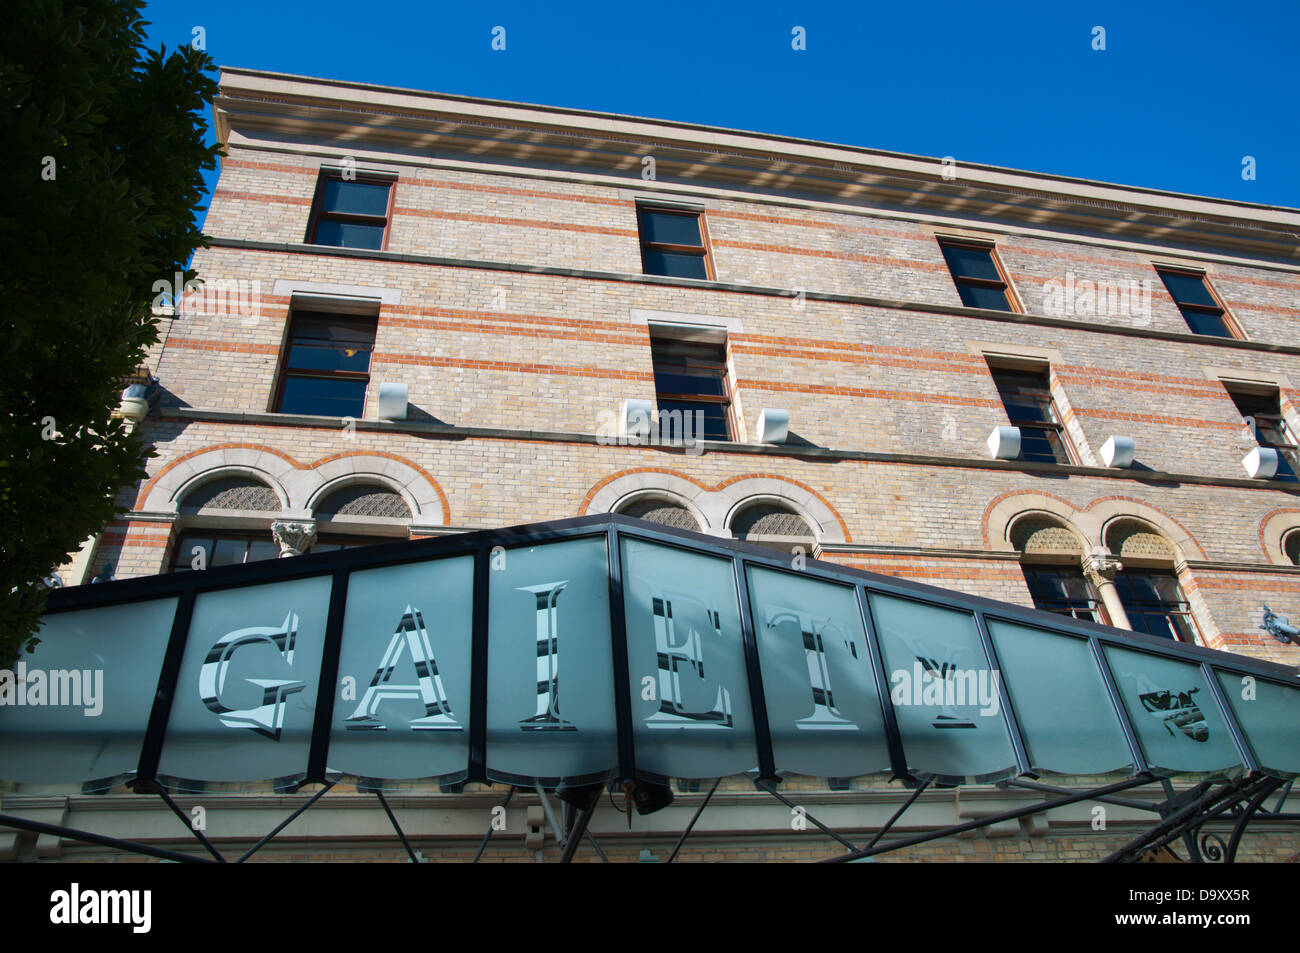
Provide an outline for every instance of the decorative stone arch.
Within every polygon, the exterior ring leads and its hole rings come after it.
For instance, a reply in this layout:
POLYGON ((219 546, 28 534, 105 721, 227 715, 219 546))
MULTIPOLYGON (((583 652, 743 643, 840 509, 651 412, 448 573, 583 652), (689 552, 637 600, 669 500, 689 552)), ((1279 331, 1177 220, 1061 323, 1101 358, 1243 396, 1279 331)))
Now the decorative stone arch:
POLYGON ((700 525, 700 532, 716 535, 724 535, 721 525, 710 518, 709 513, 713 508, 706 504, 711 492, 704 485, 684 475, 673 471, 647 468, 622 472, 602 481, 589 494, 579 514, 618 512, 620 508, 639 498, 657 497, 679 503, 688 509, 700 525))
POLYGON ((665 498, 680 501, 696 516, 705 534, 730 537, 730 519, 742 503, 764 496, 789 506, 806 520, 820 544, 852 542, 843 519, 819 493, 802 483, 775 475, 757 474, 735 477, 710 487, 679 472, 658 468, 639 468, 620 472, 604 479, 593 487, 580 509, 579 514, 614 512, 638 493, 657 493, 665 498))
POLYGON ((1006 531, 1008 540, 1014 550, 1030 561, 1075 562, 1092 549, 1087 540, 1069 521, 1058 515, 1037 510, 1029 510, 1014 516, 1006 531))
POLYGON ((1099 541, 1104 545, 1112 523, 1124 519, 1132 519, 1148 525, 1159 536, 1171 545, 1174 550, 1174 562, 1179 565, 1189 560, 1207 560, 1205 551, 1185 527, 1171 516, 1146 503, 1127 497, 1104 497, 1093 501, 1086 509, 1100 524, 1099 541))
POLYGON ((412 526, 447 526, 449 515, 445 495, 436 482, 424 471, 416 465, 397 457, 356 453, 331 457, 311 468, 297 471, 291 486, 291 493, 303 510, 311 514, 332 492, 359 484, 374 484, 393 491, 400 495, 411 513, 410 522, 412 526))
POLYGON ((784 551, 801 552, 818 558, 821 554, 819 534, 815 522, 787 499, 765 494, 745 498, 727 515, 727 527, 731 537, 754 544, 784 551), (754 510, 765 511, 755 521, 749 522, 754 510), (741 524, 748 524, 742 533, 741 524))
POLYGON ((136 509, 154 513, 179 514, 180 503, 185 496, 207 483, 217 480, 242 477, 264 483, 276 493, 283 511, 293 509, 293 499, 286 483, 295 471, 293 462, 283 455, 256 448, 230 446, 207 449, 182 457, 168 465, 145 489, 142 499, 137 501, 136 509))
MULTIPOLYGON (((629 507, 638 509, 646 504, 662 503, 669 507, 676 507, 683 511, 693 525, 683 525, 679 522, 672 522, 667 520, 651 519, 652 522, 662 522, 667 525, 699 532, 705 532, 708 525, 703 515, 691 500, 671 491, 660 489, 644 489, 632 491, 616 501, 609 512, 620 513, 628 512, 629 507)), ((645 515, 639 518, 650 518, 645 515)))
POLYGON ((787 506, 807 521, 818 544, 851 542, 846 525, 841 517, 820 494, 803 484, 777 476, 764 475, 736 478, 719 485, 714 498, 709 501, 722 512, 716 524, 724 528, 725 535, 729 535, 733 519, 743 506, 755 502, 766 501, 787 506))
POLYGON ((1013 529, 1020 520, 1034 518, 1054 519, 1078 537, 1084 552, 1092 552, 1101 542, 1101 524, 1093 515, 1080 510, 1062 498, 1034 491, 1015 491, 1002 495, 992 501, 985 511, 982 528, 985 545, 990 550, 1000 552, 1021 552, 1012 538, 1013 529))
POLYGON ((1297 553, 1300 552, 1300 508, 1285 508, 1273 510, 1261 520, 1259 531, 1260 544, 1270 563, 1292 566, 1296 566, 1297 553))

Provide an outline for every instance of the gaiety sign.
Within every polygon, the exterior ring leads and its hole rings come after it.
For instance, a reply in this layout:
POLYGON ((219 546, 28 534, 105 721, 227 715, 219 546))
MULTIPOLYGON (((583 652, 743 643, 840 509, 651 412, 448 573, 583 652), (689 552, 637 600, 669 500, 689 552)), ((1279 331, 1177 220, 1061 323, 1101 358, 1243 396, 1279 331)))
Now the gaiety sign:
POLYGON ((5 697, 33 698, 31 679, 0 680, 0 779, 107 783, 142 771, 169 783, 280 780, 343 775, 377 779, 474 778, 548 784, 620 776, 703 778, 750 771, 845 777, 885 771, 956 781, 993 779, 1029 769, 1088 775, 1147 768, 1169 772, 1231 772, 1247 765, 1284 774, 1300 770, 1294 715, 1300 693, 1274 666, 1141 638, 1049 615, 808 561, 797 568, 780 555, 613 517, 386 547, 102 585, 55 594, 37 649, 20 662, 24 672, 95 672, 77 705, 8 705, 5 697))

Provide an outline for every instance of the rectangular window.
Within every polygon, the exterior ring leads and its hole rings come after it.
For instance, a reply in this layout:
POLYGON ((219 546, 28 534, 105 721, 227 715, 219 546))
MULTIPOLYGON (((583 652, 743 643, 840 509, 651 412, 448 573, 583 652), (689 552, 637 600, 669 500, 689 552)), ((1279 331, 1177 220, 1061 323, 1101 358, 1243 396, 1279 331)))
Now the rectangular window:
POLYGON ((1300 457, 1295 438, 1281 413, 1279 393, 1277 389, 1266 391, 1248 391, 1229 389, 1229 393, 1243 418, 1253 422, 1253 434, 1259 445, 1277 450, 1279 459, 1276 478, 1293 481, 1297 479, 1297 469, 1300 465, 1300 457))
POLYGON ((1226 310, 1213 291, 1204 275, 1196 272, 1157 268, 1157 272, 1186 321, 1191 331, 1196 334, 1240 339, 1240 334, 1236 332, 1226 310))
POLYGON ((646 206, 638 206, 638 218, 644 274, 711 280, 713 276, 702 212, 646 206))
POLYGON ((1018 310, 1014 303, 1009 284, 992 247, 988 245, 942 239, 939 243, 963 304, 968 307, 1014 312, 1018 310))
POLYGON ((214 534, 201 532, 182 534, 174 550, 170 571, 181 571, 193 569, 200 554, 195 550, 202 550, 202 562, 198 564, 204 568, 211 568, 277 558, 279 554, 279 547, 268 535, 214 534))
POLYGON ((1072 462, 1062 424, 1051 395, 1047 371, 1014 370, 989 366, 993 376, 1011 425, 1019 428, 1021 433, 1021 459, 1028 461, 1067 464, 1072 462))
POLYGON ((1171 573, 1155 571, 1135 572, 1126 570, 1117 574, 1115 578, 1116 589, 1133 630, 1194 644, 1197 627, 1189 604, 1184 597, 1176 577, 1171 573))
POLYGON ((683 431, 696 439, 731 441, 730 398, 727 377, 725 344, 652 337, 652 354, 659 418, 659 432, 662 439, 683 431), (697 426, 702 414, 703 431, 697 426))
POLYGON ((1054 566, 1021 566, 1036 609, 1055 613, 1104 624, 1108 621, 1103 614, 1099 595, 1079 569, 1054 566))
POLYGON ((317 312, 295 312, 291 317, 289 335, 283 359, 279 392, 274 407, 280 413, 362 418, 365 394, 369 379, 370 358, 374 343, 377 319, 317 312))
POLYGON ((378 250, 386 247, 393 192, 392 180, 361 175, 345 181, 340 173, 324 173, 319 180, 308 228, 307 243, 352 248, 378 250))

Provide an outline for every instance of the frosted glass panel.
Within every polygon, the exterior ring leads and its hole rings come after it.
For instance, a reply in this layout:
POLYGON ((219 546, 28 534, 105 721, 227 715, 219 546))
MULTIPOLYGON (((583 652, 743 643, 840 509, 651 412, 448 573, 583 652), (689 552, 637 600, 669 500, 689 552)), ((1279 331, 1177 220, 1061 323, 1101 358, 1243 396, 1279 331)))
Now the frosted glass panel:
POLYGON ((1225 696, 1257 760, 1263 769, 1276 776, 1289 777, 1300 773, 1300 738, 1296 735, 1300 727, 1300 686, 1290 687, 1255 677, 1248 679, 1238 674, 1220 671, 1216 673, 1225 696))
POLYGON ((1141 746, 1150 766, 1165 772, 1220 772, 1240 766, 1239 755, 1198 665, 1107 644, 1104 651, 1141 746))
POLYGON ((1132 756, 1087 640, 991 619, 987 622, 1003 676, 1033 768, 1064 774, 1090 775, 1132 770, 1132 756))
POLYGON ((1013 775, 1017 768, 997 694, 997 676, 989 669, 972 614, 871 592, 870 601, 909 770, 918 776, 956 782, 982 782, 1013 775))
POLYGON ((486 762, 489 778, 551 785, 561 780, 602 780, 613 775, 617 767, 617 738, 613 691, 612 643, 609 616, 607 546, 603 536, 507 550, 494 558, 490 581, 488 693, 486 762))
POLYGON ((158 771, 159 776, 183 788, 185 779, 222 782, 296 778, 306 773, 331 585, 331 578, 327 576, 198 594, 158 771))
POLYGON ((758 767, 735 580, 731 561, 622 536, 624 594, 637 770, 649 778, 710 778, 745 772, 758 767))
POLYGON ((462 557, 367 570, 350 574, 328 760, 329 770, 361 777, 391 779, 430 778, 460 779, 468 772, 470 679, 474 558, 462 557))
POLYGON ((106 786, 116 777, 136 772, 178 599, 169 599, 52 614, 44 619, 38 637, 42 640, 31 653, 23 653, 11 672, 0 672, 0 780, 35 783, 104 781, 106 786))
POLYGON ((747 569, 754 625, 777 771, 820 777, 852 777, 891 768, 883 718, 855 589, 802 576, 752 566, 747 569))

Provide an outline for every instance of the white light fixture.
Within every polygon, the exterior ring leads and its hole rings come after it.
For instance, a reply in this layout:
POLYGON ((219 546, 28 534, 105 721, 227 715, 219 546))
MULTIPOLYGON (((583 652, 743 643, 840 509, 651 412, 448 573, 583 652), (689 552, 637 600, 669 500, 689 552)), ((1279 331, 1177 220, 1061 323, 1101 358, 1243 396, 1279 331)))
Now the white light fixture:
POLYGON ((1135 450, 1135 445, 1133 439, 1127 436, 1111 435, 1100 449, 1101 456, 1106 466, 1112 467, 1126 468, 1132 466, 1135 450))
POLYGON ((759 413, 756 430, 759 443, 782 444, 786 441, 789 431, 789 417, 788 410, 764 408, 759 413))
POLYGON ((629 398, 623 400, 620 416, 620 423, 621 435, 631 437, 648 438, 651 433, 654 411, 653 405, 649 400, 629 398))
POLYGON ((1264 447, 1255 447, 1241 460, 1246 471, 1251 478, 1262 479, 1270 479, 1276 474, 1278 466, 1278 455, 1276 449, 1264 447))
POLYGON ((1020 455, 1021 436, 1019 428, 1011 426, 998 426, 993 429, 986 442, 991 455, 995 459, 1014 460, 1020 455))
POLYGON ((379 395, 378 418, 386 420, 405 420, 407 416, 408 400, 408 385, 404 383, 388 382, 381 382, 379 386, 379 395))

